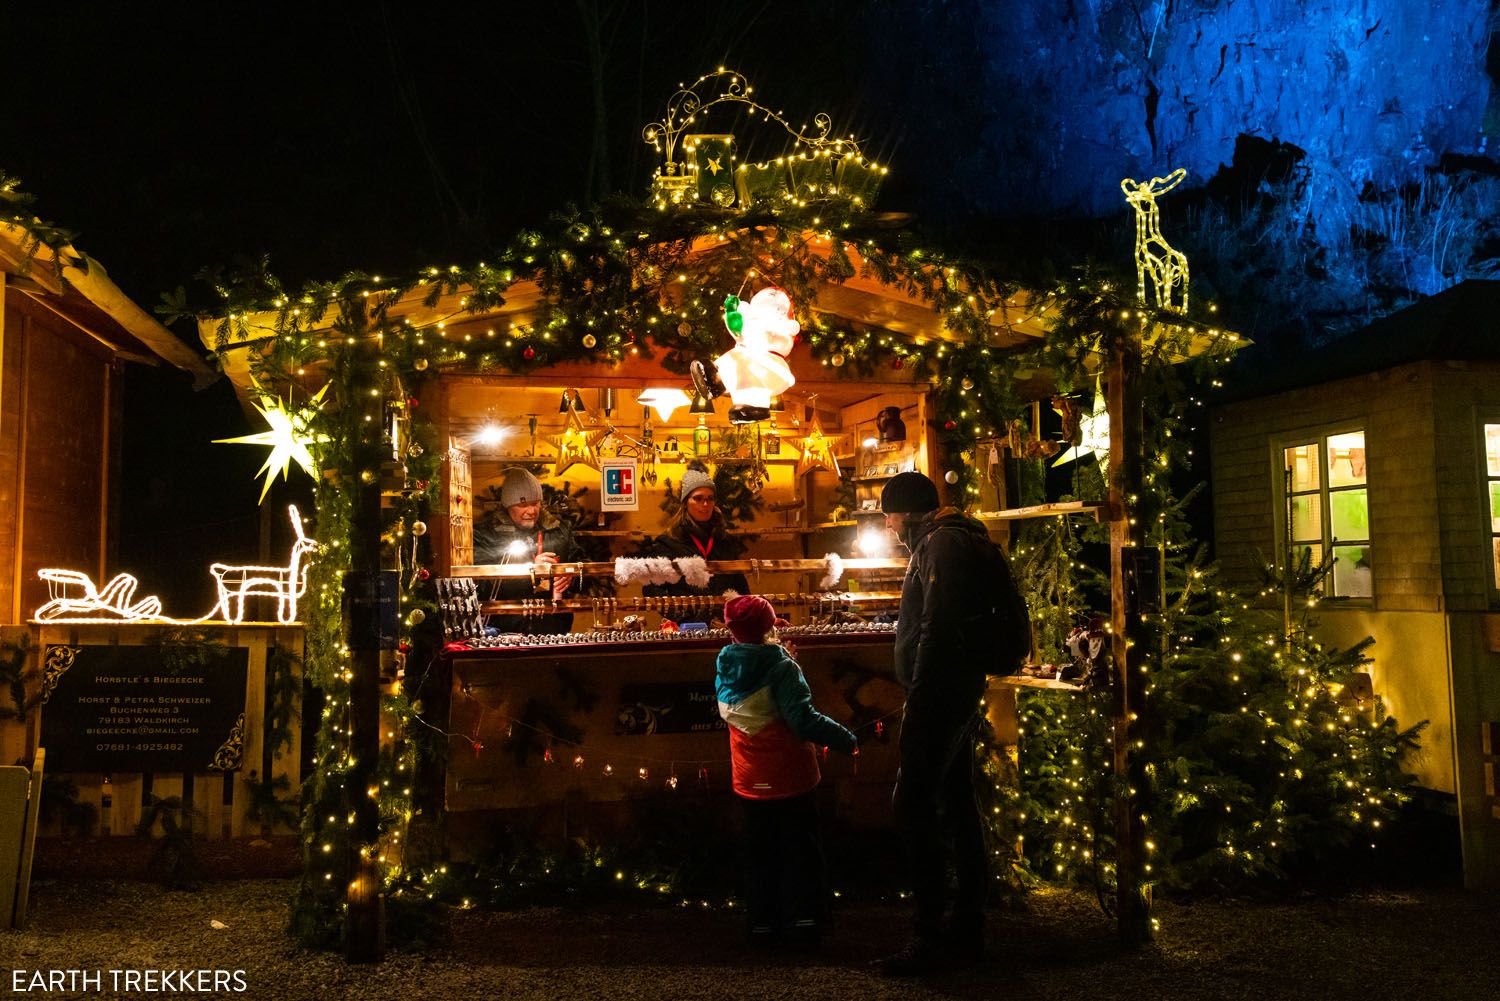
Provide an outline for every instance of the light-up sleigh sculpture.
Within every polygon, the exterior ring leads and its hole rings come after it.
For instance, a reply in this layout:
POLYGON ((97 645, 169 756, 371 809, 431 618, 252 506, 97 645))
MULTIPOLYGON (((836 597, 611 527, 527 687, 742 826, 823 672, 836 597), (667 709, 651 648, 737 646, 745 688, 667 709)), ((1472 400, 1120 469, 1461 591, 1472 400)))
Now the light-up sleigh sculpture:
POLYGON ((317 551, 319 544, 305 535, 296 506, 288 507, 296 537, 286 566, 246 566, 215 563, 209 568, 216 585, 217 603, 204 617, 188 620, 161 615, 162 603, 155 595, 136 600, 135 594, 140 582, 128 573, 117 574, 101 591, 88 575, 74 570, 47 568, 37 572, 48 583, 50 600, 35 610, 33 619, 40 622, 67 623, 133 622, 190 625, 219 621, 235 624, 243 623, 252 598, 273 599, 277 607, 276 621, 285 625, 296 621, 298 601, 307 588, 308 557, 317 551))

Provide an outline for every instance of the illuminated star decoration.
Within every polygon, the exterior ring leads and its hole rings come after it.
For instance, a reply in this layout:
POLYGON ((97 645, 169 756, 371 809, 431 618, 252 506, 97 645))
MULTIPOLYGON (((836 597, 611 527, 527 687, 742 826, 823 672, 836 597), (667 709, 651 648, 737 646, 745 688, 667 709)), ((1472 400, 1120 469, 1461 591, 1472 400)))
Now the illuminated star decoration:
POLYGON ((562 433, 548 436, 547 440, 558 449, 553 475, 560 475, 575 463, 598 470, 599 466, 598 445, 610 433, 608 429, 589 431, 585 430, 576 410, 570 409, 562 433))
POLYGON ((711 174, 715 176, 724 169, 721 162, 722 157, 708 159, 708 168, 711 174))
POLYGON ((835 476, 839 476, 839 467, 834 452, 835 440, 825 435, 815 415, 811 422, 809 433, 804 437, 794 442, 802 453, 795 468, 798 475, 819 468, 830 470, 835 476))
POLYGON ((1082 458, 1086 453, 1094 455, 1101 471, 1107 468, 1110 444, 1110 424, 1107 406, 1097 390, 1091 411, 1079 416, 1080 443, 1063 452, 1053 463, 1053 467, 1082 458))
POLYGON ((328 441, 328 436, 309 432, 310 425, 320 409, 329 385, 325 386, 309 399, 308 405, 293 413, 288 411, 280 398, 265 396, 254 405, 268 423, 269 430, 249 435, 226 439, 216 439, 214 443, 235 443, 271 446, 271 451, 256 475, 266 474, 259 502, 263 502, 278 471, 284 480, 289 478, 289 465, 294 461, 316 480, 320 472, 308 446, 328 441))

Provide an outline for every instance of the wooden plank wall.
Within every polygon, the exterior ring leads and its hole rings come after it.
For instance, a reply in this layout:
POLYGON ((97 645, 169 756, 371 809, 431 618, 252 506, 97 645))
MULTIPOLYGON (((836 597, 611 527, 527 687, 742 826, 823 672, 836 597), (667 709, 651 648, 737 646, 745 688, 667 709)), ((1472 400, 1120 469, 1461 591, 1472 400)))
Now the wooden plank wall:
POLYGON ((109 465, 118 429, 110 424, 118 403, 117 378, 111 353, 14 288, 5 290, 5 331, 0 389, 0 484, 0 527, 0 556, 5 560, 0 578, 0 614, 5 622, 20 622, 46 599, 46 585, 35 576, 42 566, 69 566, 100 573, 110 512, 109 465))
MULTIPOLYGON (((95 806, 99 820, 96 833, 102 836, 133 836, 148 794, 164 797, 182 794, 188 782, 193 808, 195 834, 210 839, 259 835, 261 826, 247 817, 249 794, 243 782, 260 769, 264 750, 265 670, 269 651, 276 645, 302 653, 303 637, 301 627, 207 625, 227 646, 248 648, 246 707, 246 734, 242 769, 226 778, 224 774, 65 773, 78 789, 79 801, 95 806)), ((157 641, 156 628, 142 626, 105 624, 33 627, 31 638, 34 657, 47 644, 66 643, 74 645, 146 644, 157 641)), ((10 721, 0 722, 0 747, 11 760, 32 755, 39 731, 39 712, 34 712, 24 728, 10 721)), ((301 785, 300 726, 294 720, 290 748, 283 748, 273 762, 273 777, 285 775, 289 782, 288 796, 295 796, 301 785)), ((52 836, 62 833, 56 818, 41 833, 52 836)))

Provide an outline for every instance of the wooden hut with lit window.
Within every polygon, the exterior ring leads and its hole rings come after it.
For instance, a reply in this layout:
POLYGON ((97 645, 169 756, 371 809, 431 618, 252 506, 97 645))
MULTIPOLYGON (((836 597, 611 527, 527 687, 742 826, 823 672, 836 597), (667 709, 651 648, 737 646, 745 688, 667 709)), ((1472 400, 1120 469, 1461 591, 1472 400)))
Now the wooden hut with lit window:
POLYGON ((1411 766, 1421 786, 1457 799, 1466 880, 1471 886, 1500 887, 1500 803, 1495 782, 1500 756, 1500 350, 1495 317, 1500 314, 1500 282, 1470 280, 1403 310, 1323 348, 1278 365, 1274 376, 1240 388, 1212 414, 1211 437, 1216 550, 1227 582, 1255 588, 1261 562, 1334 558, 1315 616, 1320 640, 1345 647, 1372 635, 1370 683, 1397 719, 1429 722, 1411 766))

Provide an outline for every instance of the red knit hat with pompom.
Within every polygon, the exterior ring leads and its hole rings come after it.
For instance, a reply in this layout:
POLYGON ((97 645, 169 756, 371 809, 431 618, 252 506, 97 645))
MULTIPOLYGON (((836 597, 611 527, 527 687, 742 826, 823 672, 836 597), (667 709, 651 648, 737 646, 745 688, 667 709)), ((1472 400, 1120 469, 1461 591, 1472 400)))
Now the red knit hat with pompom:
POLYGON ((758 595, 738 595, 726 602, 724 613, 727 627, 738 643, 760 643, 775 625, 776 619, 774 609, 770 602, 758 595))

